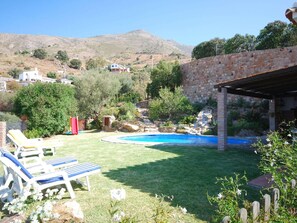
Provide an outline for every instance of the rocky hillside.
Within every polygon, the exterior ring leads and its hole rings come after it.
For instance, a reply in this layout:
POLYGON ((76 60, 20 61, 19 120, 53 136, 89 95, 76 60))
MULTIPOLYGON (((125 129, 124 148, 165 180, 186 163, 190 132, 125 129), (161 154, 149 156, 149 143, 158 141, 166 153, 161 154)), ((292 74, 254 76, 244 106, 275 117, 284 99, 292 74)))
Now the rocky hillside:
MULTIPOLYGON (((174 41, 162 39, 142 30, 138 30, 117 35, 105 35, 86 38, 71 38, 50 36, 38 35, 8 34, 0 34, 0 73, 4 73, 8 70, 15 67, 22 69, 25 67, 38 67, 41 71, 45 72, 58 70, 63 68, 59 62, 54 57, 58 50, 66 50, 70 58, 79 58, 83 63, 91 58, 101 57, 112 63, 118 63, 138 67, 155 64, 161 59, 170 60, 178 60, 181 62, 189 61, 191 52, 194 47, 182 45, 174 41), (47 60, 40 60, 33 58, 29 55, 15 55, 21 51, 25 51, 31 52, 38 48, 42 48, 46 50, 48 54, 47 60)), ((76 73, 77 71, 69 69, 72 73, 76 73)))

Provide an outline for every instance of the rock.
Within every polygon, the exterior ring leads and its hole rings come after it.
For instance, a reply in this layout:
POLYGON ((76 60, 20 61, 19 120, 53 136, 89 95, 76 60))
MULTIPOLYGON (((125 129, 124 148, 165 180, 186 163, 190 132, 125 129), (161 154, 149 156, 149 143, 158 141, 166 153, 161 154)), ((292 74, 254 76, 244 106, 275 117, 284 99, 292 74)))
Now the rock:
POLYGON ((126 123, 122 125, 122 129, 127 130, 129 132, 134 132, 139 131, 139 126, 128 123, 126 123))
POLYGON ((62 204, 57 205, 55 206, 53 211, 54 213, 58 213, 60 216, 59 218, 53 221, 54 222, 84 222, 84 215, 79 204, 79 203, 74 200, 70 201, 68 201, 62 204))

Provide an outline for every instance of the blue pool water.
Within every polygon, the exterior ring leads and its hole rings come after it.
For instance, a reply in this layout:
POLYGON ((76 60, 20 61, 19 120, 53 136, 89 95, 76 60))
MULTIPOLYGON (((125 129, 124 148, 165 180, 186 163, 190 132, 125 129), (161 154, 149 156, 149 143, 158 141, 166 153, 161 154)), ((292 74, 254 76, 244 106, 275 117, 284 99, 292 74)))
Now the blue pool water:
MULTIPOLYGON (((120 140, 137 142, 146 143, 159 143, 178 144, 209 144, 213 145, 217 144, 218 140, 217 136, 203 136, 199 135, 181 134, 146 134, 144 135, 135 135, 131 136, 119 137, 120 140)), ((240 145, 248 145, 252 143, 252 140, 232 137, 228 137, 228 144, 235 145, 239 144, 240 145)))

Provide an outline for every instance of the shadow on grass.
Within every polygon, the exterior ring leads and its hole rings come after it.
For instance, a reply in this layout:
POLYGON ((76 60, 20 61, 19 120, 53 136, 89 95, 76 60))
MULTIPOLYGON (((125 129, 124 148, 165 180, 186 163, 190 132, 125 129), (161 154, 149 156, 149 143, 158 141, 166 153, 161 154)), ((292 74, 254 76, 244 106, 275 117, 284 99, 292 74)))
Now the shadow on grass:
POLYGON ((212 196, 218 194, 220 186, 215 184, 217 177, 232 176, 236 173, 243 174, 245 171, 249 180, 259 175, 257 166, 258 160, 257 156, 250 151, 232 149, 224 152, 220 152, 215 148, 171 146, 158 145, 146 147, 176 154, 177 157, 128 167, 109 171, 109 172, 102 173, 109 178, 122 183, 126 185, 150 194, 153 196, 157 195, 173 195, 174 199, 171 204, 173 206, 178 206, 186 207, 189 212, 196 215, 200 219, 209 221, 213 213, 213 207, 211 207, 207 199, 207 193, 212 196))

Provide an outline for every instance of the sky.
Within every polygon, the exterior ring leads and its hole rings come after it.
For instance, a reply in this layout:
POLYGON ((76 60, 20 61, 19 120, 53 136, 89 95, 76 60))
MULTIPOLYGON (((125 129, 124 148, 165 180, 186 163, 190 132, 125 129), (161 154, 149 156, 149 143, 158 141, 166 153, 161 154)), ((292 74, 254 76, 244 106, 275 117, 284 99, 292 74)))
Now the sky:
POLYGON ((84 38, 108 34, 120 34, 135 30, 141 29, 161 38, 170 40, 174 40, 182 44, 195 46, 202 42, 218 37, 227 39, 232 37, 236 34, 251 34, 257 36, 261 30, 269 23, 274 21, 279 20, 289 23, 285 16, 285 10, 293 6, 294 0, 215 0, 211 1, 207 0, 148 0, 144 1, 140 0, 103 0, 0 0, 0 33, 29 34, 84 38))

